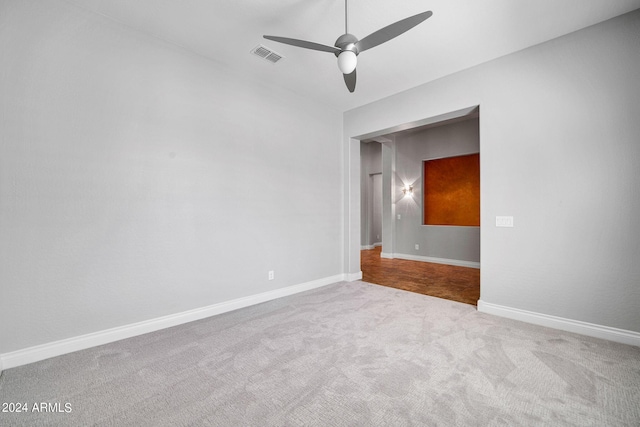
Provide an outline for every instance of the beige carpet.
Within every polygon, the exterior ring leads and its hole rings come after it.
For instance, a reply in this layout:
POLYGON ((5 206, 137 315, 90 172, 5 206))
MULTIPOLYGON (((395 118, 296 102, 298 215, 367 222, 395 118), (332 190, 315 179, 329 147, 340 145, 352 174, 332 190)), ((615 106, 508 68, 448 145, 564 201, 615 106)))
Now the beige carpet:
POLYGON ((478 313, 473 306, 360 282, 337 284, 192 323, 5 371, 0 378, 0 403, 27 403, 26 413, 0 413, 0 425, 21 426, 55 425, 70 426, 106 425, 155 426, 205 425, 222 426, 533 426, 640 426, 640 348, 557 331, 478 313), (44 401, 53 412, 34 412, 32 407, 44 401))

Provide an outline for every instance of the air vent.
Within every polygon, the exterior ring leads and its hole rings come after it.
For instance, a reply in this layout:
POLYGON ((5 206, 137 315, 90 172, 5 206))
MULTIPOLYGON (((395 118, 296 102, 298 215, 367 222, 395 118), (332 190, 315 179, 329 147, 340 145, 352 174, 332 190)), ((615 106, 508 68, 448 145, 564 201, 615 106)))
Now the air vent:
POLYGON ((252 53, 267 61, 275 64, 277 62, 284 58, 283 56, 261 45, 256 46, 251 52, 252 53))

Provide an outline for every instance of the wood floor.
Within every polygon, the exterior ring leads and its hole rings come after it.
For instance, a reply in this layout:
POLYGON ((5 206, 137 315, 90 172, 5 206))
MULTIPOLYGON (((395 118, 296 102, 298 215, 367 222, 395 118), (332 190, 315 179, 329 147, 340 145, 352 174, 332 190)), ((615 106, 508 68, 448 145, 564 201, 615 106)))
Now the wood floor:
POLYGON ((361 251, 361 269, 363 273, 363 281, 451 300, 473 305, 476 305, 480 295, 480 269, 397 259, 380 258, 381 246, 374 249, 361 251))

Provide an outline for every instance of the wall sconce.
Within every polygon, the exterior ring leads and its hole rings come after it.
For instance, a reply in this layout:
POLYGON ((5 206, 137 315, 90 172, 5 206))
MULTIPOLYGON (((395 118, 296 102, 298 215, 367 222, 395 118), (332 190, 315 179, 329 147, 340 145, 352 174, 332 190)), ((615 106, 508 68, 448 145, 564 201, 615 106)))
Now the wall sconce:
POLYGON ((413 186, 411 185, 405 185, 402 191, 403 191, 404 196, 411 196, 413 193, 413 186))

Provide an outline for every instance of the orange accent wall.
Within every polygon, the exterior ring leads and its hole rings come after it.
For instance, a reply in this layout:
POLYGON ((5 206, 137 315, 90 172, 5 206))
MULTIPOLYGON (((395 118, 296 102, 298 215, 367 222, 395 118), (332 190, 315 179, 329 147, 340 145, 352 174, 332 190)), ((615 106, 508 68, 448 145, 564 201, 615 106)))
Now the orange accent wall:
POLYGON ((424 224, 432 225, 480 226, 480 195, 479 154, 468 155, 425 161, 424 166, 424 224))

